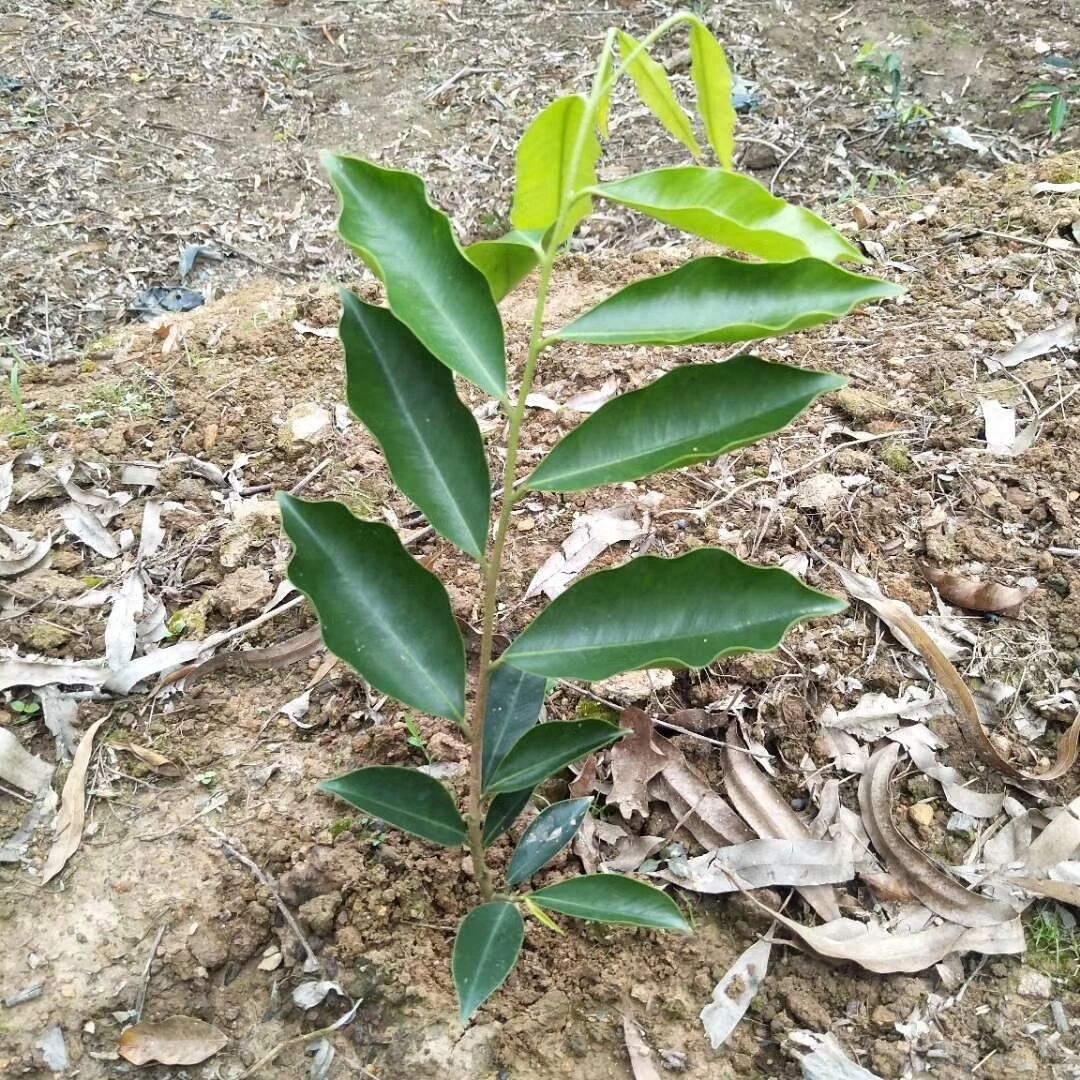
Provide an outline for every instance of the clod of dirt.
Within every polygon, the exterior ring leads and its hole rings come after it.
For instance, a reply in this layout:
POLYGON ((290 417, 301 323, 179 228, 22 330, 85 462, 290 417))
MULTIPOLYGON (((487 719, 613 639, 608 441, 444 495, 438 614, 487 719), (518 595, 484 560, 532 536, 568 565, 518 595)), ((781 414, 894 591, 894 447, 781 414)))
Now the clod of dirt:
POLYGON ((260 611, 273 595, 274 587, 266 570, 256 566, 248 566, 239 568, 228 574, 212 592, 212 607, 229 619, 250 615, 260 611))
POLYGON ((301 403, 294 406, 288 413, 280 435, 281 443, 287 450, 300 451, 325 441, 332 431, 332 416, 327 410, 313 403, 301 403))
POLYGON ((873 420, 891 417, 894 412, 894 405, 886 398, 872 392, 851 387, 845 387, 835 394, 835 403, 850 419, 859 424, 865 424, 873 420))

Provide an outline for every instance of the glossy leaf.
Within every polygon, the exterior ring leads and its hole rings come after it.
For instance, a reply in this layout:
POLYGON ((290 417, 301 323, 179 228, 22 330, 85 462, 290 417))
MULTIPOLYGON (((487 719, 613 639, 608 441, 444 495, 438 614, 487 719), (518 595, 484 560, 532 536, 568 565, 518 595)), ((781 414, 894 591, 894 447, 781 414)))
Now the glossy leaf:
POLYGON ((492 799, 485 817, 483 829, 483 843, 486 848, 511 827, 528 804, 534 789, 530 787, 521 790, 500 793, 492 799))
POLYGON ((447 216, 430 204, 421 178, 408 172, 384 168, 358 158, 326 153, 321 158, 340 200, 339 234, 385 284, 388 303, 392 311, 441 362, 491 395, 502 399, 507 394, 503 327, 491 290, 483 274, 462 254, 447 216))
POLYGON ((508 884, 513 886, 530 877, 546 865, 571 842, 581 825, 592 803, 592 798, 585 797, 554 803, 541 812, 528 827, 522 836, 509 863, 506 876, 508 884))
MULTIPOLYGON (((579 94, 556 99, 537 116, 523 136, 516 154, 516 182, 511 221, 517 230, 545 232, 555 224, 564 194, 587 189, 597 182, 596 165, 600 155, 600 146, 595 133, 586 123, 586 101, 579 94), (580 142, 581 150, 575 163, 575 150, 580 142)), ((592 199, 583 194, 572 205, 556 242, 561 243, 592 210, 592 199)))
POLYGON ((633 80, 639 96, 644 104, 672 135, 696 157, 701 156, 701 149, 694 135, 690 119, 678 102, 664 68, 644 51, 638 52, 635 58, 629 59, 639 47, 638 41, 630 35, 618 30, 617 37, 621 56, 627 72, 633 80))
POLYGON ((696 20, 690 25, 691 77, 697 93, 697 108, 704 124, 708 140, 722 166, 728 170, 732 169, 736 116, 733 104, 733 78, 725 52, 703 23, 696 20))
POLYGON ((722 550, 701 549, 671 560, 643 555, 618 568, 594 573, 577 582, 548 606, 513 643, 504 656, 517 667, 546 677, 598 681, 628 670, 659 666, 704 667, 722 655, 774 649, 791 625, 806 618, 839 613, 846 605, 842 601, 809 588, 782 569, 753 567, 722 550))
POLYGON ((605 721, 587 719, 549 723, 531 728, 514 745, 496 768, 486 788, 489 793, 516 791, 536 785, 587 754, 606 747, 625 735, 627 730, 605 721))
POLYGON ((500 238, 476 242, 466 247, 464 252, 469 261, 483 273, 488 282, 495 300, 499 301, 523 281, 538 263, 542 253, 538 245, 543 235, 537 232, 527 233, 514 229, 500 238))
POLYGON ((296 550, 288 570, 289 580, 310 599, 319 616, 324 640, 329 650, 346 662, 376 688, 423 712, 457 721, 464 719, 465 661, 464 645, 443 584, 405 550, 393 529, 384 524, 359 520, 341 503, 330 501, 312 502, 279 493, 283 525, 296 550))
POLYGON ((528 479, 527 485, 534 490, 569 492, 640 479, 664 470, 681 467, 712 458, 776 433, 789 423, 819 395, 843 386, 846 380, 833 375, 765 361, 753 356, 740 356, 718 364, 690 365, 678 368, 645 387, 610 400, 558 443, 528 479))
POLYGON ((454 944, 452 963, 453 978, 458 998, 461 1022, 467 1022, 487 999, 503 984, 517 962, 524 936, 524 923, 517 906, 505 901, 491 901, 471 910, 461 922, 454 944))
POLYGON ((452 375, 390 310, 365 303, 350 292, 343 290, 340 335, 345 354, 347 375, 347 399, 352 410, 380 442, 396 485, 416 504, 439 533, 478 559, 486 546, 491 497, 491 481, 479 428, 470 410, 457 398, 452 375))
POLYGON ((686 932, 691 929, 676 904, 662 891, 631 878, 615 874, 593 874, 580 876, 530 893, 529 897, 540 907, 584 920, 686 932))
POLYGON ((685 344, 744 341, 796 331, 838 318, 861 304, 899 295, 903 290, 889 282, 852 273, 815 258, 783 263, 751 263, 705 256, 667 274, 643 280, 626 287, 553 335, 557 339, 603 344, 685 344))
POLYGON ((520 737, 535 724, 540 714, 546 690, 546 680, 515 668, 511 665, 502 664, 492 673, 485 710, 483 754, 483 777, 485 782, 520 737))
POLYGON ((339 797, 352 806, 397 828, 437 844, 453 847, 465 843, 467 828, 450 793, 440 782, 425 773, 413 769, 390 766, 371 766, 323 782, 319 788, 339 797))
POLYGON ((741 174, 696 166, 656 169, 592 188, 596 195, 643 212, 649 216, 730 249, 754 255, 766 260, 785 262, 810 257, 830 262, 844 261, 861 262, 867 261, 841 234, 814 213, 773 196, 757 181, 741 174))

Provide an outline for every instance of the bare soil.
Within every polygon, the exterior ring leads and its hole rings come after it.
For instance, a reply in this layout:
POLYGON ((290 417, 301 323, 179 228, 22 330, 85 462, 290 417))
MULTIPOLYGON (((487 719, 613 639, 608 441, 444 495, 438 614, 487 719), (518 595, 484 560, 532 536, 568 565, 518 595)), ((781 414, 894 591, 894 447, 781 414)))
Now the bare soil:
MULTIPOLYGON (((308 332, 337 320, 330 278, 357 278, 332 238, 333 205, 311 155, 326 144, 422 169, 468 235, 498 228, 482 211, 506 186, 510 148, 536 104, 581 80, 597 32, 612 21, 640 29, 665 14, 662 4, 568 10, 552 5, 294 3, 228 7, 231 25, 193 4, 161 9, 106 3, 70 9, 27 3, 0 17, 0 63, 27 80, 0 142, 12 206, 1 263, 5 330, 21 353, 25 418, 3 414, 8 453, 37 448, 50 468, 70 458, 99 464, 111 491, 125 462, 160 462, 166 544, 146 567, 168 610, 197 638, 257 614, 283 577, 288 550, 271 511, 241 526, 229 505, 307 481, 305 496, 342 498, 360 512, 415 524, 358 423, 299 450, 281 437, 287 412, 298 401, 334 408, 343 398, 339 344, 308 332), (217 300, 160 328, 121 325, 121 311, 143 286, 174 281, 177 249, 202 240, 226 243, 302 279, 285 282, 236 257, 199 272, 217 300), (236 479, 218 484, 177 458, 206 460, 236 479), (495 69, 463 76, 432 98, 424 96, 467 67, 495 69), (100 237, 108 247, 65 254, 100 237)), ((530 1078, 631 1076, 620 1024, 633 1014, 653 1048, 685 1053, 685 1077, 801 1076, 785 1036, 795 1027, 834 1032, 852 1057, 881 1076, 1077 1077, 1080 973, 1034 952, 1022 959, 965 957, 963 994, 945 990, 938 972, 882 977, 781 947, 747 1018, 721 1052, 710 1050, 696 1016, 735 956, 769 927, 745 899, 681 896, 697 926, 687 939, 567 924, 562 938, 530 924, 520 967, 464 1034, 455 1019, 447 953, 457 920, 475 898, 459 859, 359 819, 315 790, 319 780, 368 762, 424 763, 406 740, 405 713, 321 657, 273 671, 249 671, 238 660, 179 690, 81 703, 78 729, 106 715, 91 769, 87 836, 63 875, 43 890, 32 875, 48 845, 39 835, 24 867, 0 867, 0 997, 43 981, 42 996, 0 1012, 0 1071, 13 1076, 49 1076, 35 1043, 58 1022, 79 1077, 123 1076, 116 1040, 143 992, 146 1019, 192 1014, 219 1025, 231 1043, 205 1066, 144 1075, 236 1076, 283 1040, 331 1023, 346 1009, 338 997, 306 1013, 290 1003, 304 960, 270 890, 222 848, 222 839, 271 876, 329 977, 362 1002, 354 1021, 334 1036, 335 1075, 530 1078), (1047 970, 1072 1027, 1056 1036, 1048 1000, 1019 993, 1029 967, 1047 970), (913 1040, 895 1029, 936 994, 955 999, 913 1040), (150 746, 176 765, 180 776, 163 777, 116 744, 150 746), (279 712, 319 676, 297 722, 279 712)), ((827 398, 780 438, 706 466, 615 491, 527 500, 515 514, 501 631, 516 632, 539 606, 519 600, 530 577, 569 532, 575 512, 626 502, 649 526, 647 544, 664 555, 715 542, 764 565, 804 552, 812 584, 840 591, 818 556, 854 563, 921 614, 937 608, 917 561, 1010 584, 1030 578, 1039 586, 1020 619, 969 618, 978 673, 1016 685, 1030 702, 1076 687, 1080 664, 1080 558, 1049 552, 1080 548, 1080 426, 1075 353, 1053 352, 1006 374, 988 372, 984 359, 1076 312, 1080 251, 1068 247, 1080 195, 1031 193, 1036 182, 1080 182, 1077 153, 981 175, 972 170, 1040 156, 1034 117, 1008 106, 1042 68, 1036 41, 1075 56, 1078 16, 1067 4, 1014 5, 1005 42, 993 4, 822 3, 791 6, 732 3, 711 13, 741 72, 758 83, 761 102, 745 119, 744 167, 822 208, 909 289, 905 299, 760 348, 760 355, 844 373, 859 394, 827 398), (899 37, 912 90, 940 119, 899 133, 879 116, 880 94, 850 62, 861 42, 899 37), (979 400, 1014 403, 1022 422, 1045 413, 1034 447, 1015 460, 985 454, 979 400), (815 510, 798 497, 803 482, 826 472, 846 482, 846 497, 815 510), (940 136, 949 123, 986 137, 995 150, 979 158, 940 136)), ((823 708, 849 708, 862 690, 894 692, 912 676, 902 653, 861 609, 792 633, 777 655, 723 661, 646 703, 652 713, 728 703, 775 753, 785 796, 806 798, 798 762, 813 754, 823 708)), ((6 583, 0 639, 24 653, 79 659, 102 656, 107 608, 72 608, 63 601, 118 583, 120 567, 69 538, 45 568, 6 583)), ((685 258, 665 237, 613 216, 563 264, 549 313, 553 326, 627 282, 685 258), (618 256, 604 249, 625 238, 638 250, 618 256)), ((723 358, 718 349, 652 350, 558 347, 536 386, 559 402, 614 378, 627 390, 688 359, 723 358)), ((44 536, 66 498, 35 470, 20 467, 5 524, 44 536)), ((457 615, 475 621, 476 573, 446 545, 427 539, 416 552, 447 581, 457 615)), ((1000 724, 1013 760, 1037 766, 1073 717, 1062 707, 1035 742, 1000 724)), ((933 822, 911 838, 945 862, 960 862, 967 845, 945 828, 950 812, 939 799, 933 822)), ((641 117, 615 133, 630 169, 668 152, 641 117)), ((950 765, 994 789, 948 717, 935 721, 950 765)), ((7 710, 0 717, 34 753, 55 761, 54 741, 37 718, 7 710)), ((451 725, 420 719, 428 755, 451 766, 465 751, 451 725)), ((302 606, 246 635, 244 646, 274 644, 313 624, 302 606)), ((546 448, 573 418, 532 411, 525 445, 546 448)), ((528 318, 527 287, 503 304, 516 363, 528 318)), ((292 1044, 259 1077, 306 1076, 310 1058, 292 1044)), ((710 744, 685 736, 676 743, 708 776, 717 776, 710 744)), ((0 841, 16 831, 26 805, 0 791, 0 841)), ((139 530, 147 492, 137 488, 112 527, 139 530)), ((925 797, 926 779, 913 774, 896 785, 901 805, 925 797)), ((549 706, 560 717, 582 708, 579 694, 557 689, 549 706)), ((1055 804, 1078 793, 1073 775, 1051 788, 1055 804)), ((576 871, 567 854, 539 882, 576 871)), ((659 809, 647 832, 674 827, 659 809)), ((617 546, 597 566, 627 558, 617 546)))

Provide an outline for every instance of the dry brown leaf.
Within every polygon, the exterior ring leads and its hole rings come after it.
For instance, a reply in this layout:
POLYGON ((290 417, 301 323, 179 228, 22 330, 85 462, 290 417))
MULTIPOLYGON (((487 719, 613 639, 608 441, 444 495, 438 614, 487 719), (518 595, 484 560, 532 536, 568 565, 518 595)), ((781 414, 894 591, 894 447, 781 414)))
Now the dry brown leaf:
POLYGON ((883 857, 890 871, 906 883, 920 902, 935 913, 960 925, 970 927, 991 926, 1011 920, 1016 914, 1010 906, 992 901, 963 887, 912 846, 897 828, 893 820, 889 784, 899 751, 896 743, 889 743, 872 756, 862 777, 859 789, 859 801, 864 824, 878 853, 883 857))
POLYGON ((152 769, 156 773, 162 776, 176 778, 182 775, 180 768, 168 758, 152 749, 124 741, 115 741, 109 744, 112 748, 130 753, 152 769))
POLYGON ((54 821, 54 840, 42 872, 42 885, 46 884, 60 872, 77 849, 81 841, 85 817, 85 783, 93 748, 94 737, 107 717, 103 717, 89 727, 80 741, 62 791, 60 809, 54 821))
POLYGON ((701 1011, 699 1015, 706 1033, 714 1050, 718 1049, 725 1043, 739 1023, 762 984, 767 973, 771 950, 771 940, 761 939, 753 944, 740 955, 713 990, 712 999, 701 1011))
POLYGON ((273 646, 219 653, 200 664, 180 668, 162 678, 154 689, 154 693, 173 683, 186 679, 188 687, 196 680, 218 670, 268 670, 284 667, 310 657, 322 647, 321 628, 317 625, 273 646))
POLYGON ((612 781, 612 787, 605 804, 616 806, 625 820, 629 821, 635 811, 645 818, 649 812, 647 783, 664 768, 668 758, 653 744, 653 721, 642 709, 625 708, 620 715, 620 726, 630 729, 631 734, 613 746, 609 752, 612 781))
POLYGON ((996 613, 1012 617, 1019 616, 1021 605, 1035 592, 1034 588, 1011 587, 991 582, 981 582, 974 579, 949 573, 925 563, 919 563, 920 568, 925 578, 936 587, 944 600, 951 605, 974 611, 996 613))
MULTIPOLYGON (((735 808, 758 837, 797 840, 812 840, 809 828, 776 791, 748 754, 742 738, 733 725, 727 729, 726 744, 722 752, 724 768, 725 789, 735 808)), ((828 921, 839 918, 840 913, 834 889, 828 886, 809 886, 800 888, 798 892, 823 920, 828 921)))
POLYGON ((177 1015, 162 1021, 141 1023, 127 1029, 120 1035, 117 1052, 126 1060, 137 1066, 155 1062, 165 1065, 196 1065, 208 1059, 222 1049, 228 1042, 227 1036, 214 1026, 194 1017, 177 1015))
POLYGON ((1022 877, 1005 879, 1008 884, 1019 886, 1033 895, 1075 907, 1080 907, 1080 885, 1069 882, 1064 882, 1051 879, 1042 879, 1022 877))
POLYGON ((7 727, 0 727, 0 780, 31 794, 36 794, 50 783, 54 772, 54 767, 41 758, 27 751, 13 733, 7 727))
POLYGON ((888 933, 877 925, 841 918, 822 925, 807 926, 790 919, 761 902, 751 892, 746 892, 747 899, 798 937, 817 954, 833 959, 855 962, 867 970, 880 974, 918 972, 934 965, 953 952, 975 951, 990 954, 1021 954, 1027 946, 1020 917, 991 927, 968 928, 952 923, 944 923, 914 932, 888 933))
POLYGON ((622 1019, 624 1038, 634 1080, 661 1080, 659 1072, 653 1062, 653 1054, 645 1040, 636 1022, 628 1015, 624 1014, 622 1019))
POLYGON ((859 871, 859 877, 870 889, 879 901, 888 901, 905 903, 914 901, 918 899, 907 884, 895 875, 868 871, 859 871))
POLYGON ((689 764, 679 750, 666 740, 654 736, 654 741, 667 758, 665 768, 650 782, 650 794, 668 805, 675 816, 704 848, 712 849, 744 842, 754 838, 754 834, 739 817, 731 807, 689 764))
POLYGON ((986 763, 1003 774, 1017 780, 1049 780, 1061 777, 1071 769, 1076 761, 1080 736, 1080 713, 1060 741, 1055 763, 1043 770, 1022 770, 1002 758, 983 727, 975 701, 965 682, 916 618, 908 605, 884 596, 874 581, 833 563, 835 570, 850 595, 870 607, 886 624, 903 645, 922 657, 945 692, 956 716, 961 730, 977 755, 986 763))

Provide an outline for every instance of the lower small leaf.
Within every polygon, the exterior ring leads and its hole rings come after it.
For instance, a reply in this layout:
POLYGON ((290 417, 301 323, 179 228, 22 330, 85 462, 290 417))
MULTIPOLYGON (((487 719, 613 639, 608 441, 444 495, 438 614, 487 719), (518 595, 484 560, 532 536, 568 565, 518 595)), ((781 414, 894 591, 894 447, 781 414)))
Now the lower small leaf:
POLYGON ((443 846, 457 846, 465 842, 467 829, 450 792, 437 780, 418 770, 391 766, 372 766, 323 782, 320 787, 366 813, 379 818, 398 828, 443 846))
POLYGON ((581 825, 592 802, 590 796, 554 803, 539 814, 524 832, 511 859, 506 875, 508 884, 513 886, 530 877, 550 862, 574 837, 581 825))
POLYGON ((524 936, 524 923, 518 908, 507 901, 493 901, 476 908, 467 915, 460 925, 453 949, 452 969, 462 1023, 467 1022, 487 999, 503 984, 517 962, 524 936))
POLYGON ((631 878, 616 874, 594 874, 581 876, 529 893, 533 902, 543 908, 588 921, 690 932, 690 927, 676 904, 662 891, 631 878))
POLYGON ((521 736, 501 761, 485 786, 488 793, 515 791, 534 786, 553 775, 572 762, 609 745, 627 734, 627 730, 601 720, 586 719, 554 722, 531 728, 521 736))
POLYGON ((485 817, 483 829, 483 843, 486 848, 507 831, 528 804, 533 792, 533 787, 527 787, 521 790, 504 792, 497 795, 492 800, 485 817))

